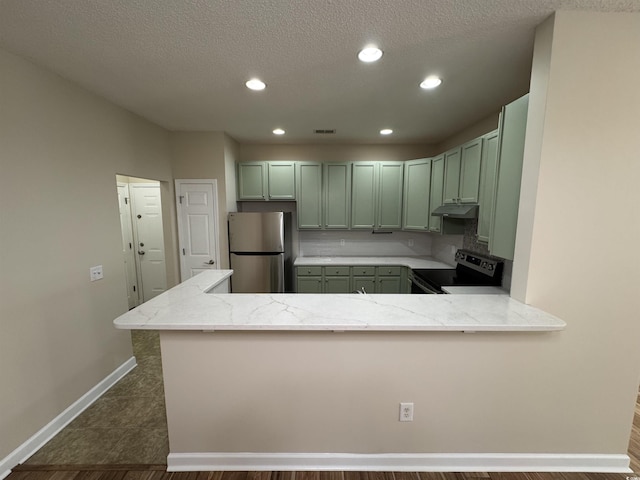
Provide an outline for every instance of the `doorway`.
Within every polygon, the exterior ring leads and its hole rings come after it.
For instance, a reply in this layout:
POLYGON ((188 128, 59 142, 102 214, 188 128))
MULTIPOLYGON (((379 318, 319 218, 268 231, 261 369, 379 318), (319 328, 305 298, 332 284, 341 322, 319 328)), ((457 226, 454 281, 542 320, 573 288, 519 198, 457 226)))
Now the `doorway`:
POLYGON ((164 245, 161 203, 160 183, 153 180, 116 175, 122 237, 122 255, 126 281, 128 305, 130 309, 164 292, 167 288, 165 250, 164 245))

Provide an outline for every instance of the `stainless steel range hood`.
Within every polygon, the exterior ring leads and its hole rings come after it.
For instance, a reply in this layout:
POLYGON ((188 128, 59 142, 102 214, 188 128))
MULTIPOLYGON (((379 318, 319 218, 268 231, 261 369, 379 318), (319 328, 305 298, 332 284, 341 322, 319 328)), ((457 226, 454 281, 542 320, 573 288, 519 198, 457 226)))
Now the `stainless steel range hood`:
POLYGON ((470 219, 477 218, 478 212, 478 204, 468 204, 464 205, 458 204, 446 204, 448 205, 443 205, 435 209, 431 215, 451 218, 464 219, 470 219))

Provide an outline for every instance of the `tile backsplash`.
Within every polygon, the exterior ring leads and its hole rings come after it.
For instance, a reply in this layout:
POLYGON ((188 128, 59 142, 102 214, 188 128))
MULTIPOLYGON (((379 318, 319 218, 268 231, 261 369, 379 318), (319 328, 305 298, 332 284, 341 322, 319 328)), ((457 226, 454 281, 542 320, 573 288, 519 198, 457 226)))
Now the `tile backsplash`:
POLYGON ((369 231, 299 231, 299 256, 425 256, 432 255, 432 238, 429 234, 394 231, 390 233, 379 233, 373 234, 369 231))

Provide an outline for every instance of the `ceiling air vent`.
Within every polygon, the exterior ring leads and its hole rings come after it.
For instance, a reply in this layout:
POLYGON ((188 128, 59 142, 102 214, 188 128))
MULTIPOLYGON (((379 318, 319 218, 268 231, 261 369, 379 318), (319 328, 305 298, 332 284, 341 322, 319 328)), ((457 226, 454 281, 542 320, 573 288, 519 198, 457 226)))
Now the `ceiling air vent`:
POLYGON ((333 129, 317 129, 313 131, 316 134, 335 134, 337 130, 333 129))

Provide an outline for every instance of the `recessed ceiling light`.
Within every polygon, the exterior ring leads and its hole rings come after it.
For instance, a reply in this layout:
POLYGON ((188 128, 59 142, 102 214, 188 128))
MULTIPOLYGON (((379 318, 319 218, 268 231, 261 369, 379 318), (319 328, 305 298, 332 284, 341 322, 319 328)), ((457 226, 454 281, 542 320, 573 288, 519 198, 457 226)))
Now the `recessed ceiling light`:
POLYGON ((393 133, 393 130, 387 128, 385 129, 380 130, 380 134, 383 135, 389 135, 393 133))
POLYGON ((285 134, 285 130, 284 130, 280 128, 277 128, 273 130, 273 134, 277 135, 281 135, 285 134))
POLYGON ((369 63, 374 62, 378 60, 382 57, 383 53, 380 49, 374 46, 368 46, 361 50, 358 54, 358 58, 363 62, 369 63))
POLYGON ((259 90, 263 90, 266 88, 266 84, 260 80, 256 78, 253 78, 246 82, 246 85, 248 89, 259 91, 259 90))
POLYGON ((442 83, 442 81, 439 77, 435 76, 430 76, 426 78, 420 83, 420 87, 424 89, 430 89, 434 88, 438 86, 442 83))

